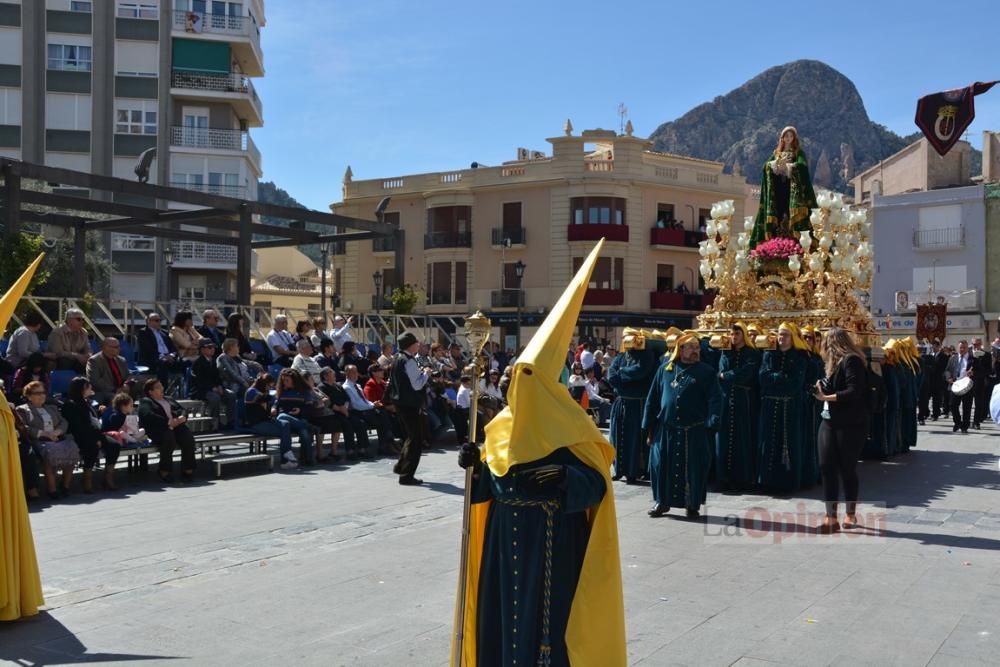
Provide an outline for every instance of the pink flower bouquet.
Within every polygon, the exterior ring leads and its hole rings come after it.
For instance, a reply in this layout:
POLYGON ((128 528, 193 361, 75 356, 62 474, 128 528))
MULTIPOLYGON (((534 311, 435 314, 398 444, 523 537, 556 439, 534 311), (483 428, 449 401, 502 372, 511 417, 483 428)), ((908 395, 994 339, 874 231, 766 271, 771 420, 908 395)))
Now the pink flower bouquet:
POLYGON ((749 259, 755 268, 760 269, 767 265, 775 265, 779 263, 786 263, 790 257, 803 254, 802 248, 798 242, 789 238, 773 238, 758 245, 750 252, 749 259))

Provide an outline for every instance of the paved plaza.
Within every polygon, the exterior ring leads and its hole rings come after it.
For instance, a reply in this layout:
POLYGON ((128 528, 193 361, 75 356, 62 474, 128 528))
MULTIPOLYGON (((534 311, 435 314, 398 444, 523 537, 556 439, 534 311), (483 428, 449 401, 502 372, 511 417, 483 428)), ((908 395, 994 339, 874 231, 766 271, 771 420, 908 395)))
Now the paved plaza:
MULTIPOLYGON (((148 665, 326 665, 430 666, 447 664, 457 572, 463 477, 452 448, 429 451, 420 466, 424 487, 399 487, 387 460, 299 472, 236 476, 214 481, 206 464, 195 486, 166 488, 135 478, 119 496, 74 496, 67 502, 34 509, 32 518, 47 604, 46 611, 31 620, 0 625, 0 660, 25 665, 141 662, 148 665)), ((889 462, 862 465, 863 516, 882 532, 852 538, 803 535, 819 507, 814 490, 803 509, 800 499, 710 494, 704 524, 671 517, 648 519, 649 487, 616 485, 630 665, 949 665, 996 664, 1000 645, 1000 479, 997 464, 1000 430, 991 424, 967 437, 955 436, 944 421, 921 429, 918 450, 889 462), (752 530, 737 529, 733 517, 753 518, 752 530)))

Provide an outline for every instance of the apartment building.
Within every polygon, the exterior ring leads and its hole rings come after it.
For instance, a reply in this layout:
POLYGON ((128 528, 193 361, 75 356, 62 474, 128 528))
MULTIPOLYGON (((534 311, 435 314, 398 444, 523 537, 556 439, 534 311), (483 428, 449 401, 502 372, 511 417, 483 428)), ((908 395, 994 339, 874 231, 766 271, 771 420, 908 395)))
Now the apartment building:
MULTIPOLYGON (((258 180, 262 173, 261 156, 248 131, 263 124, 263 107, 251 79, 265 74, 259 34, 265 23, 263 0, 238 2, 205 0, 22 0, 0 2, 0 155, 90 173, 133 179, 138 157, 149 148, 157 148, 148 182, 255 200, 258 180)), ((103 240, 113 264, 112 298, 137 300, 170 299, 218 301, 235 298, 236 253, 233 247, 191 242, 174 242, 121 233, 106 233, 103 240)))
POLYGON ((701 223, 708 218, 713 201, 735 199, 737 219, 742 220, 746 181, 742 176, 723 173, 723 164, 653 151, 650 141, 633 136, 630 125, 622 135, 608 130, 587 130, 575 136, 568 121, 563 135, 548 139, 550 153, 518 149, 518 159, 498 166, 477 165, 456 171, 356 180, 349 167, 343 182, 343 201, 330 205, 333 211, 350 216, 368 217, 385 196, 392 197, 385 211, 385 221, 400 226, 404 233, 404 267, 396 267, 394 239, 348 242, 336 249, 332 260, 333 292, 356 311, 377 305, 384 311, 390 308, 386 294, 403 282, 419 286, 427 297, 417 310, 430 315, 463 316, 480 307, 495 323, 494 339, 513 349, 520 303, 523 343, 534 331, 596 241, 604 237, 607 241, 586 294, 579 333, 615 340, 623 326, 688 327, 713 297, 703 293, 698 267, 701 223), (516 275, 518 262, 525 266, 520 284, 516 275), (375 294, 379 282, 384 294, 375 294))

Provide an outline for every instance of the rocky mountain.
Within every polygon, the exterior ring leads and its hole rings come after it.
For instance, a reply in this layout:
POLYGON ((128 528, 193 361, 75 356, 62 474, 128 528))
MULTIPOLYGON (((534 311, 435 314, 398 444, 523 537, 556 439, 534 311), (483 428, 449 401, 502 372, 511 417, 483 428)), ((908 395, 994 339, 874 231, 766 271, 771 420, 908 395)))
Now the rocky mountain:
MULTIPOLYGON (((725 162, 728 170, 739 168, 751 183, 759 183, 762 166, 776 145, 778 134, 783 127, 791 124, 797 128, 817 185, 847 192, 850 178, 919 138, 919 132, 903 137, 870 119, 855 85, 846 76, 824 63, 813 60, 799 60, 768 69, 736 89, 699 106, 673 121, 662 124, 649 136, 658 150, 725 162)), ((972 174, 980 173, 974 163, 972 174)))
MULTIPOLYGON (((286 191, 270 181, 261 181, 258 185, 258 201, 278 205, 297 208, 306 208, 286 191)), ((320 246, 316 244, 299 246, 299 250, 318 263, 322 260, 320 246)), ((287 227, 291 221, 283 219, 278 219, 263 215, 262 220, 265 224, 287 227)), ((322 225, 316 225, 312 223, 306 223, 305 228, 312 231, 329 232, 329 227, 322 225)))

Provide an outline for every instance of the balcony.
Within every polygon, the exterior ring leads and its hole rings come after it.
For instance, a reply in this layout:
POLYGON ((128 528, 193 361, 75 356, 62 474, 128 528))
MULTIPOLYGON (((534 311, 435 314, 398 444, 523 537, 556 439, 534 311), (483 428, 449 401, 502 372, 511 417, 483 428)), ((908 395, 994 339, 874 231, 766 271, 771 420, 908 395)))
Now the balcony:
POLYGON ((519 226, 517 227, 496 227, 491 230, 491 243, 492 247, 497 248, 505 246, 508 239, 511 246, 524 246, 526 243, 526 228, 519 226))
POLYGON ((263 76, 263 56, 260 45, 260 28, 254 19, 247 15, 235 16, 223 14, 206 13, 180 10, 174 11, 173 26, 174 33, 184 37, 200 36, 215 41, 230 42, 233 56, 240 64, 241 69, 250 76, 263 76))
POLYGON ((237 250, 234 246, 211 244, 202 242, 186 241, 174 242, 174 259, 172 267, 176 269, 202 269, 235 270, 237 265, 237 250))
POLYGON ((965 248, 965 241, 964 226, 922 230, 914 230, 912 240, 912 247, 916 250, 930 251, 960 249, 965 248))
POLYGON ((170 130, 170 145, 174 147, 198 149, 210 152, 227 151, 237 152, 245 155, 256 168, 261 173, 261 155, 248 133, 235 129, 202 128, 173 126, 170 130))
POLYGON ((228 102, 232 105, 237 117, 247 120, 248 124, 253 127, 263 126, 263 107, 250 78, 243 73, 233 72, 226 74, 174 69, 171 75, 171 94, 175 96, 228 102))
POLYGON ((377 237, 372 240, 373 250, 374 253, 394 253, 397 247, 396 238, 394 237, 377 237))
POLYGON ((247 199, 247 186, 213 184, 180 182, 171 182, 170 186, 189 190, 199 192, 227 197, 242 199, 247 199))
POLYGON ((425 234, 424 239, 424 249, 430 249, 455 248, 471 248, 471 232, 433 232, 425 234))
POLYGON ((620 306, 624 305, 624 289, 601 289, 589 288, 586 292, 584 298, 583 305, 594 306, 620 306))
POLYGON ((629 238, 629 229, 627 225, 607 224, 570 224, 567 228, 568 241, 597 241, 604 237, 607 241, 628 242, 629 238))
POLYGON ((491 291, 491 308, 515 308, 519 306, 523 308, 525 304, 524 291, 520 289, 505 289, 501 290, 495 290, 491 291))
POLYGON ((653 227, 650 231, 650 245, 655 246, 669 246, 687 248, 697 248, 700 242, 707 237, 701 232, 688 231, 683 229, 674 229, 653 227))
POLYGON ((151 252, 155 251, 155 238, 141 235, 120 233, 114 233, 112 236, 112 251, 136 251, 151 252))
POLYGON ((653 291, 650 295, 650 310, 678 310, 702 312, 709 305, 714 302, 715 295, 710 293, 700 294, 688 294, 672 291, 661 292, 653 291))

